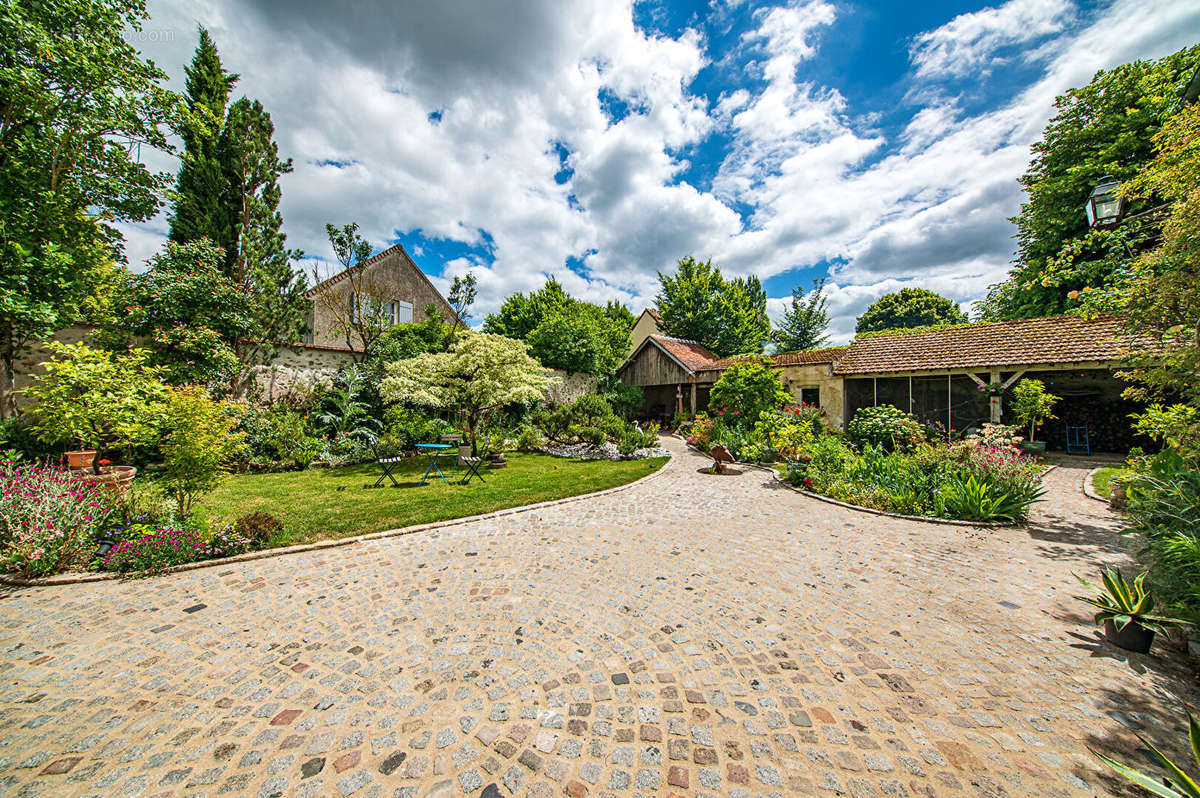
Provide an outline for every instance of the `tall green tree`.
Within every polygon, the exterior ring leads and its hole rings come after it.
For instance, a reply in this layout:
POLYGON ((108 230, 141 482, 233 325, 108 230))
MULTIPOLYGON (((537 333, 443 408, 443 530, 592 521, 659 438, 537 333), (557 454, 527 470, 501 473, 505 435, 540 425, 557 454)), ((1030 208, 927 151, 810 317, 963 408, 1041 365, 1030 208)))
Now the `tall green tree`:
POLYGON ((303 331, 311 304, 305 296, 305 277, 291 265, 303 255, 300 251, 287 249, 279 205, 280 198, 279 177, 292 171, 292 160, 281 160, 273 138, 274 128, 270 116, 259 102, 242 97, 230 106, 218 145, 218 156, 226 181, 219 243, 225 250, 224 273, 247 290, 253 298, 261 340, 266 343, 297 340, 303 331))
POLYGON ((958 324, 967 323, 969 319, 956 303, 929 290, 917 288, 905 288, 900 291, 885 295, 867 308, 857 320, 856 332, 860 333, 894 329, 903 329, 927 326, 958 324))
POLYGON ((199 31, 199 42, 190 65, 185 67, 185 96, 187 104, 180 131, 184 145, 176 186, 174 207, 170 220, 169 238, 179 244, 205 238, 221 242, 224 224, 222 214, 226 190, 226 180, 218 154, 218 149, 230 94, 239 77, 223 68, 216 46, 207 30, 201 27, 199 31))
POLYGON ((632 328, 635 320, 631 312, 621 303, 611 301, 604 307, 571 297, 555 279, 549 278, 541 289, 527 295, 520 293, 509 296, 495 314, 489 315, 484 324, 485 332, 527 341, 533 356, 546 367, 601 376, 611 374, 620 364, 628 350, 632 328))
POLYGON ((13 386, 15 360, 32 339, 44 337, 73 320, 75 310, 89 293, 92 278, 122 252, 122 239, 113 221, 143 221, 155 215, 172 176, 149 171, 137 157, 140 146, 169 150, 166 134, 176 121, 180 98, 163 86, 166 76, 125 41, 125 32, 140 30, 148 14, 141 0, 9 0, 0 12, 0 225, 0 416, 16 413, 13 386))
POLYGON ((775 340, 782 351, 802 351, 819 348, 827 345, 829 341, 827 331, 830 319, 827 308, 828 298, 824 293, 827 277, 814 278, 812 291, 806 293, 798 286, 793 289, 790 307, 786 312, 782 323, 775 334, 775 340))
POLYGON ((689 255, 679 260, 675 272, 667 274, 659 272, 660 289, 656 302, 665 334, 698 341, 718 356, 727 356, 759 353, 770 335, 770 324, 766 311, 766 294, 757 276, 727 280, 711 261, 699 261, 689 255))
MULTIPOLYGON (((1089 232, 1084 206, 1094 186, 1107 174, 1125 182, 1149 164, 1154 155, 1153 136, 1182 105, 1181 96, 1200 59, 1200 44, 1155 61, 1135 61, 1097 74, 1087 86, 1070 90, 1056 99, 1057 112, 1033 147, 1034 159, 1019 181, 1028 197, 1013 221, 1017 226, 1018 249, 1016 264, 1005 281, 992 287, 980 311, 987 320, 1060 314, 1070 308, 1069 293, 1087 287, 1087 279, 1103 278, 1104 264, 1076 282, 1055 280, 1048 272, 1055 258, 1067 248, 1096 247, 1095 261, 1104 260, 1104 246, 1093 239, 1078 244, 1089 232)), ((1135 213, 1159 203, 1155 196, 1134 198, 1128 212, 1135 213)), ((1085 250, 1072 255, 1077 262, 1085 250)))

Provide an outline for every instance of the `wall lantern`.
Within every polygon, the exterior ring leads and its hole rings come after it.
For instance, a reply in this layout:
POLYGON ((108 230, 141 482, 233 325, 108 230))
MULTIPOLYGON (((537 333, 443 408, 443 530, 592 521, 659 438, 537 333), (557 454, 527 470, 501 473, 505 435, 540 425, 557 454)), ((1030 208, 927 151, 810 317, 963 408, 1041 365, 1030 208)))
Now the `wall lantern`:
POLYGON ((1119 195, 1120 182, 1111 176, 1105 176, 1095 187, 1089 196, 1085 207, 1090 227, 1100 227, 1109 226, 1116 223, 1124 207, 1124 201, 1119 195))

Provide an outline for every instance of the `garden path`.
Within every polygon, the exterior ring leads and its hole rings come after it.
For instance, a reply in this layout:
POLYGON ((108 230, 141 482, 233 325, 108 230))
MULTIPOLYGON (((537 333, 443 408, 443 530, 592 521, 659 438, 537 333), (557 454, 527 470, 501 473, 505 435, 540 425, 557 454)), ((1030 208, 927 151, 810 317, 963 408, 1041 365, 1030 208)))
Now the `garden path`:
POLYGON ((449 528, 143 580, 7 590, 0 601, 0 791, 9 795, 626 795, 1089 795, 1126 789, 1087 752, 1088 745, 1137 763, 1132 726, 1181 755, 1185 664, 1160 644, 1154 657, 1127 656, 1098 642, 1070 574, 1125 560, 1108 510, 1079 492, 1085 467, 1062 467, 1048 474, 1049 502, 1029 528, 986 530, 871 516, 797 495, 758 470, 723 478, 697 473, 708 461, 671 439, 675 456, 661 474, 623 492, 449 528))

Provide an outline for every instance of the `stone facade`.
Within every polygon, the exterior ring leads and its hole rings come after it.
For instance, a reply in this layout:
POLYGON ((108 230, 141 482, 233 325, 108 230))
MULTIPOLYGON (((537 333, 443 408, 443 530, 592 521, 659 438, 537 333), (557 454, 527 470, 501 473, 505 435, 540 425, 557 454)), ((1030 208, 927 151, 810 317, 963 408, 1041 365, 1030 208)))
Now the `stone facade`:
POLYGON ((832 374, 831 364, 826 363, 783 366, 780 370, 780 376, 785 385, 797 400, 819 405, 826 411, 828 424, 837 429, 842 429, 844 425, 844 379, 832 374))
MULTIPOLYGON (((397 321, 422 321, 426 319, 425 308, 431 304, 438 306, 445 318, 450 321, 456 318, 451 306, 413 261, 401 245, 397 244, 373 256, 367 261, 359 285, 376 298, 385 297, 401 305, 397 321), (411 318, 406 318, 406 311, 411 311, 411 318)), ((353 287, 345 272, 341 272, 313 289, 308 294, 315 302, 309 325, 312 331, 305 343, 320 346, 345 348, 346 344, 345 336, 337 327, 338 309, 348 308, 353 287)), ((356 336, 352 336, 353 348, 359 349, 362 341, 356 336)), ((339 310, 344 317, 345 310, 339 310)))
POLYGON ((596 393, 597 385, 597 379, 591 375, 580 373, 571 373, 558 369, 551 369, 548 373, 560 381, 548 387, 546 391, 546 403, 552 406, 567 404, 587 395, 596 393))

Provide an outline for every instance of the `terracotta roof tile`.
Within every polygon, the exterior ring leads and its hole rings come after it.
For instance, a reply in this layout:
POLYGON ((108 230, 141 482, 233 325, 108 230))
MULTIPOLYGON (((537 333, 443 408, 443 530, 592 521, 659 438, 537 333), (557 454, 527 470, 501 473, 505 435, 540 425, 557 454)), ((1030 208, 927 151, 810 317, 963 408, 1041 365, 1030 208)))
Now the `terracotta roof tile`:
POLYGON ((916 333, 904 333, 858 338, 834 367, 834 373, 842 375, 918 371, 936 371, 953 369, 1109 361, 1119 358, 1128 345, 1128 339, 1120 336, 1119 319, 1111 317, 1091 320, 1073 316, 1057 316, 989 323, 974 324, 916 333))
POLYGON ((695 341, 654 334, 648 337, 652 340, 692 372, 711 369, 718 360, 706 347, 695 341))
MULTIPOLYGON (((775 365, 780 366, 832 363, 837 361, 849 348, 848 346, 841 346, 793 352, 778 353, 764 356, 775 365)), ((724 369, 736 362, 755 359, 755 356, 738 356, 718 360, 708 368, 724 369)))
POLYGON ((652 308, 647 308, 646 311, 652 318, 655 322, 661 324, 662 320, 661 316, 657 310, 652 308))

